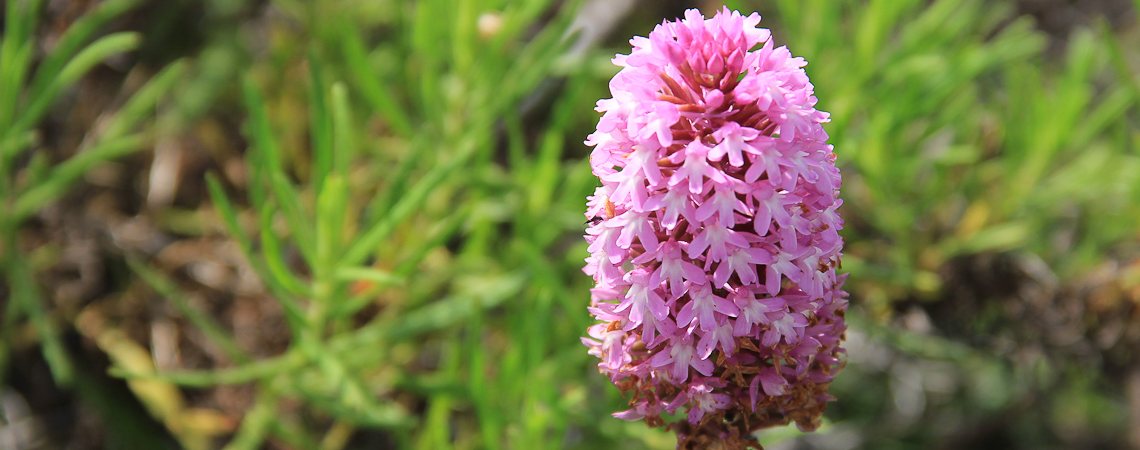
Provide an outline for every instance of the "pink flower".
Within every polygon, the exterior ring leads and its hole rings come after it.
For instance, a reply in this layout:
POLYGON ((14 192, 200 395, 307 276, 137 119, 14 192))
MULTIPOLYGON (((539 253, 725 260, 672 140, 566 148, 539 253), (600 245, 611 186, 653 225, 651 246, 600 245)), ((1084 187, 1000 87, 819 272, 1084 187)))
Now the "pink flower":
POLYGON ((674 411, 682 405, 689 405, 688 412, 688 421, 692 423, 699 423, 706 414, 714 414, 723 410, 731 404, 732 400, 726 395, 717 391, 724 385, 722 380, 715 378, 698 377, 689 383, 687 389, 676 396, 674 400, 666 406, 666 411, 674 411))
POLYGON ((695 350, 691 335, 682 332, 680 336, 676 336, 668 347, 654 356, 647 362, 653 367, 665 369, 664 375, 675 384, 683 384, 688 378, 691 368, 706 376, 712 375, 714 368, 713 363, 706 359, 694 358, 695 350))
POLYGON ((794 421, 803 428, 814 427, 828 400, 827 386, 843 364, 846 298, 838 268, 842 248, 838 168, 824 128, 828 114, 817 109, 813 88, 803 69, 806 62, 772 40, 769 30, 757 27, 761 17, 722 9, 711 20, 690 9, 681 20, 659 24, 648 37, 632 38, 633 52, 613 58, 622 69, 610 82, 611 98, 596 103, 602 118, 585 143, 593 147, 589 162, 601 184, 587 202, 589 256, 584 271, 596 281, 589 310, 598 321, 583 339, 602 372, 631 395, 630 408, 614 416, 661 425, 663 413, 686 410, 687 425, 677 427, 682 444, 697 435, 746 443, 756 428, 794 421))

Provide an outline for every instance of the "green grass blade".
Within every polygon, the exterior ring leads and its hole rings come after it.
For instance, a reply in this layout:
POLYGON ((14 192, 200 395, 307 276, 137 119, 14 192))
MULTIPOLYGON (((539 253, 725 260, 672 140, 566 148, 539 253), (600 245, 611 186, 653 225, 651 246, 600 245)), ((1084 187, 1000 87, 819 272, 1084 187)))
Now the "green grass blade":
POLYGON ((260 241, 262 253, 261 258, 265 263, 268 273, 264 280, 272 286, 278 302, 292 304, 288 309, 300 311, 301 307, 293 299, 305 296, 308 291, 305 283, 300 280, 287 266, 286 257, 283 251, 283 243, 274 229, 274 221, 276 209, 275 205, 270 201, 259 213, 260 221, 260 241))
POLYGON ((222 449, 226 450, 253 450, 262 448, 273 424, 278 418, 278 396, 262 389, 257 396, 255 402, 243 418, 242 423, 233 439, 222 449))
POLYGON ((343 174, 349 174, 350 169, 349 164, 357 155, 358 149, 355 135, 358 129, 353 119, 352 109, 348 99, 348 92, 345 85, 339 82, 334 84, 331 88, 334 148, 336 149, 331 166, 336 173, 343 174))
POLYGON ((335 278, 340 281, 367 281, 384 287, 398 285, 406 282, 405 278, 398 276, 386 271, 367 267, 344 267, 336 269, 335 278))
POLYGON ((241 363, 249 361, 249 357, 240 348, 225 330, 210 316, 191 306, 190 302, 173 282, 160 272, 147 267, 140 261, 134 258, 128 257, 127 261, 128 265, 141 279, 158 293, 168 300, 199 330, 203 333, 208 340, 224 352, 231 360, 241 363))
POLYGON ((96 41, 81 51, 65 65, 58 76, 36 97, 29 100, 29 104, 12 126, 18 130, 29 129, 39 122, 47 111, 49 106, 54 103, 59 92, 75 83, 85 74, 97 65, 113 55, 130 51, 137 47, 141 39, 140 34, 129 32, 122 32, 106 36, 96 41))
POLYGON ((65 31, 37 69, 31 85, 28 89, 28 98, 39 98, 61 75, 61 71, 72 59, 83 43, 88 41, 98 29, 110 21, 139 4, 141 0, 112 0, 100 3, 92 10, 86 13, 79 18, 65 31))
POLYGON ((40 9, 40 0, 31 1, 8 1, 5 10, 3 37, 0 43, 0 101, 0 137, 6 136, 10 131, 10 123, 16 116, 17 110, 21 103, 21 91, 29 69, 34 46, 32 36, 35 30, 40 9))
MULTIPOLYGON (((8 277, 8 282, 11 289, 11 301, 20 304, 22 311, 30 320, 41 342, 43 355, 51 371, 52 377, 59 386, 70 386, 74 375, 74 369, 61 337, 59 328, 51 314, 45 307, 34 277, 26 262, 11 254, 8 258, 6 270, 8 277)), ((16 248, 15 243, 11 242, 10 248, 16 248)))
POLYGON ((315 232, 316 238, 316 263, 313 269, 316 279, 321 282, 331 282, 330 275, 339 264, 339 260, 343 245, 344 221, 349 205, 348 182, 339 174, 333 174, 327 178, 317 200, 315 232))
MULTIPOLYGON (((172 92, 178 83, 182 81, 187 67, 187 61, 181 60, 172 63, 165 67, 135 93, 126 102, 108 121, 99 138, 105 139, 116 138, 129 132, 151 118, 162 98, 172 92)), ((170 130, 158 129, 158 133, 168 132, 170 130)))
POLYGON ((21 221, 55 200, 68 191, 72 183, 96 165, 134 152, 146 146, 147 139, 142 133, 105 142, 97 145, 64 162, 51 171, 43 183, 35 186, 18 196, 13 206, 12 217, 17 221, 21 221))
MULTIPOLYGON (((289 226, 289 232, 293 234, 293 241, 311 268, 315 262, 312 225, 302 210, 300 194, 291 181, 281 159, 282 151, 275 138, 269 121, 265 103, 252 78, 246 77, 243 84, 243 95, 247 112, 250 114, 247 132, 251 140, 251 155, 254 161, 254 180, 260 179, 267 185, 250 187, 251 197, 258 197, 256 193, 266 188, 272 193, 289 226)), ((263 209, 268 205, 263 201, 254 201, 256 208, 263 209)), ((262 232, 273 233, 271 229, 262 232)))
POLYGON ((347 66, 348 75, 363 97, 377 114, 389 125, 398 136, 408 137, 413 134, 414 129, 408 113, 397 101, 388 87, 384 85, 382 80, 375 75, 376 71, 371 69, 364 43, 358 31, 351 27, 342 27, 341 49, 347 66))
POLYGON ((306 358, 298 351, 290 351, 283 355, 234 367, 204 371, 186 371, 159 373, 134 373, 113 366, 108 372, 113 376, 128 379, 159 379, 183 386, 190 387, 207 387, 219 385, 227 385, 242 384, 260 380, 265 380, 300 368, 307 364, 306 358))
POLYGON ((304 315, 300 307, 295 303, 287 299, 289 289, 276 283, 277 277, 272 274, 265 261, 255 255, 252 240, 248 233, 243 229, 238 218, 236 210, 215 175, 211 173, 206 176, 208 191, 212 201, 217 208, 231 237, 237 240, 244 256, 262 280, 266 281, 270 289, 278 298, 286 300, 281 302, 287 319, 295 328, 304 322, 304 315))
POLYGON ((328 106, 328 101, 325 95, 325 83, 320 60, 316 57, 315 52, 311 52, 308 60, 310 72, 309 95, 309 108, 312 161, 312 172, 311 181, 312 185, 320 188, 324 186, 324 180, 331 172, 336 148, 333 147, 333 125, 328 106))
MULTIPOLYGON (((248 235, 240 224, 236 210, 233 204, 230 200, 216 174, 211 172, 206 174, 206 180, 208 193, 213 204, 218 210, 226 228, 229 232, 232 238, 238 241, 244 252, 248 252, 252 247, 252 241, 248 235)), ((248 253, 246 255, 247 259, 251 259, 248 253)))
POLYGON ((475 152, 477 147, 470 141, 465 141, 457 153, 446 163, 436 166, 422 178, 393 206, 392 210, 385 215, 350 246, 343 260, 346 265, 358 265, 374 252, 381 243, 394 229, 401 222, 411 215, 434 189, 438 187, 445 179, 453 174, 465 164, 475 152))

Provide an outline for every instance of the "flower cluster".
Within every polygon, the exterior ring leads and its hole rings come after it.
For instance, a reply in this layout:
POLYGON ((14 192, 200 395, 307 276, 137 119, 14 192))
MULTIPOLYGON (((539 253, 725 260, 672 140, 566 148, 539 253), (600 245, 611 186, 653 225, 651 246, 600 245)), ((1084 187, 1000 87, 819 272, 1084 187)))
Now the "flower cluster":
POLYGON ((589 310, 598 320, 583 340, 604 374, 631 397, 630 408, 614 416, 661 426, 664 414, 683 412, 688 419, 669 425, 678 431, 681 447, 697 447, 708 440, 748 445, 754 430, 793 421, 803 429, 814 429, 828 401, 827 386, 843 365, 846 293, 840 289, 845 277, 837 274, 842 246, 838 192, 840 176, 823 126, 829 115, 816 109, 813 88, 804 71, 805 61, 774 45, 769 30, 757 27, 761 17, 723 10, 710 20, 690 9, 680 21, 662 23, 647 37, 632 38, 633 52, 613 59, 623 69, 609 82, 612 98, 599 101, 596 109, 604 114, 587 140, 593 172, 602 182, 587 202, 589 254, 584 271, 596 281, 589 310))

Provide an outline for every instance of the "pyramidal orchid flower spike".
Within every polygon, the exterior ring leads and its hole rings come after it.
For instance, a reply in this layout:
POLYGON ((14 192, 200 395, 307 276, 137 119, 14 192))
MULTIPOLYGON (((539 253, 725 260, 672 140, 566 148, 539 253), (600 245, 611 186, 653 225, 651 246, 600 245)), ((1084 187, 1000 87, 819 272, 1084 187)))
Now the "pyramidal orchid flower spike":
POLYGON ((598 321, 583 340, 604 374, 630 398, 629 408, 613 415, 676 430, 679 448, 742 448, 759 447, 752 433, 762 428, 794 422, 803 430, 814 430, 829 399, 828 385, 843 366, 846 300, 842 285, 846 276, 837 274, 842 248, 838 168, 824 128, 829 115, 817 109, 813 88, 804 71, 805 61, 773 43, 769 30, 756 27, 762 18, 723 9, 710 19, 690 9, 680 21, 662 23, 647 37, 633 37, 631 53, 613 58, 622 69, 610 82, 611 98, 597 102, 601 119, 588 140, 592 170, 602 183, 587 202, 589 256, 584 271, 596 281, 589 310, 598 321))

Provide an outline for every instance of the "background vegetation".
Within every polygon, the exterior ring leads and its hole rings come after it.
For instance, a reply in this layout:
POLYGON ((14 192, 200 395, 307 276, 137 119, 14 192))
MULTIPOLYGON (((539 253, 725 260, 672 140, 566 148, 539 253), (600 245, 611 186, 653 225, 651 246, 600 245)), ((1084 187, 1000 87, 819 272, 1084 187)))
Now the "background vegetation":
MULTIPOLYGON (((608 417, 623 403, 577 340, 587 325, 588 278, 581 273, 584 198, 594 187, 582 141, 597 121, 592 103, 607 96, 612 54, 627 51, 626 39, 694 5, 713 13, 713 3, 526 0, 277 0, 71 1, 10 0, 4 3, 0 49, 0 389, 0 448, 672 448, 671 435, 608 417)), ((789 428, 765 432, 761 440, 771 448, 1140 448, 1140 262, 1140 1, 777 0, 728 2, 731 8, 760 11, 780 42, 806 58, 844 174, 845 270, 850 272, 849 365, 835 383, 826 427, 807 437, 789 428)))

